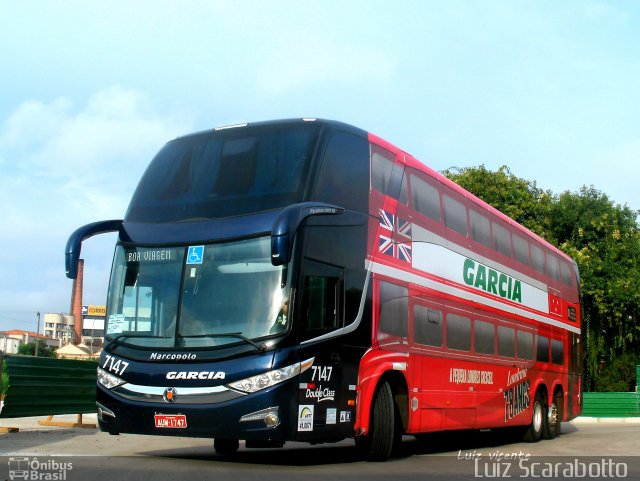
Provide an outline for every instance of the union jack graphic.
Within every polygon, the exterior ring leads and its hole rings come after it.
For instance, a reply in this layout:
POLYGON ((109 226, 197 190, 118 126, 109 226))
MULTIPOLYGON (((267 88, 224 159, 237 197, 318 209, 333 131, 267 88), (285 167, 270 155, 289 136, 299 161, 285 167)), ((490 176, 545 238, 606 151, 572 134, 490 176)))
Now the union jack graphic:
POLYGON ((405 262, 411 263, 412 257, 411 234, 412 236, 411 226, 410 222, 394 215, 383 209, 379 209, 380 218, 379 247, 379 252, 388 255, 405 262), (399 242, 393 239, 395 233, 403 238, 409 242, 399 242))
POLYGON ((405 220, 398 217, 397 220, 398 221, 397 226, 397 233, 401 235, 410 239, 411 239, 412 235, 411 224, 410 222, 405 220))
POLYGON ((395 221, 395 216, 383 209, 379 209, 380 217, 380 227, 383 229, 388 230, 392 232, 394 231, 395 221))
POLYGON ((411 244, 407 243, 397 243, 397 257, 401 260, 406 262, 411 263, 412 259, 412 248, 411 244))

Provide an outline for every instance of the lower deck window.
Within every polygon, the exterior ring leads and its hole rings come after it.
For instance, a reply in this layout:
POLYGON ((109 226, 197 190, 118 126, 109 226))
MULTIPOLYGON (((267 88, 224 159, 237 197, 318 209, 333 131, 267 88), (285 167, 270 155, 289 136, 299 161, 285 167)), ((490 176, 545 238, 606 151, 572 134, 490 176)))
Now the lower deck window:
POLYGON ((408 288, 382 281, 380 284, 380 299, 379 332, 401 337, 406 337, 408 328, 408 288))
POLYGON ((416 305, 414 308, 414 338, 417 343, 430 346, 441 347, 443 342, 443 315, 441 311, 425 307, 425 306, 416 305))
POLYGON ((549 362, 549 338, 542 336, 538 336, 537 345, 537 360, 540 362, 549 362))
POLYGON ((564 364, 564 352, 563 345, 562 341, 558 340, 552 340, 551 347, 551 355, 552 363, 560 365, 564 364))
POLYGON ((495 350, 495 329, 493 324, 488 322, 478 320, 474 320, 474 348, 476 353, 489 354, 494 354, 495 350))
POLYGON ((518 357, 522 359, 530 360, 534 360, 533 349, 533 334, 529 332, 522 331, 518 331, 518 357))
POLYGON ((500 356, 511 357, 515 357, 515 331, 513 328, 502 326, 498 326, 498 353, 500 356))
POLYGON ((471 347, 471 320, 466 317, 453 314, 447 314, 446 333, 447 331, 447 347, 458 350, 470 351, 471 347))

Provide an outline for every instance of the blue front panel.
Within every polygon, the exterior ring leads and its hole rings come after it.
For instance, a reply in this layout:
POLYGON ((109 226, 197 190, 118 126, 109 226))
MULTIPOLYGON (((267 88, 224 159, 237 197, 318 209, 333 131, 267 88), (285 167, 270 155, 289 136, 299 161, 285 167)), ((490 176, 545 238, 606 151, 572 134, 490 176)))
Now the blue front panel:
POLYGON ((103 410, 100 421, 101 430, 113 433, 128 433, 196 437, 217 437, 243 439, 278 440, 292 439, 296 424, 297 406, 298 376, 266 389, 253 393, 243 393, 227 387, 229 383, 267 372, 273 369, 296 363, 294 350, 283 350, 276 356, 273 351, 245 356, 218 362, 177 363, 161 362, 141 362, 110 355, 103 352, 100 363, 101 368, 121 378, 126 383, 110 390, 98 383, 97 394, 98 408, 103 410), (242 417, 268 408, 279 416, 280 421, 277 426, 267 427, 263 419, 240 421, 242 417), (157 427, 164 422, 166 427, 157 427))
POLYGON ((103 416, 103 420, 99 422, 101 430, 113 433, 129 433, 153 435, 268 440, 281 441, 292 439, 291 432, 296 420, 291 414, 297 412, 293 390, 298 381, 294 379, 270 389, 231 400, 212 404, 158 404, 139 401, 125 400, 117 397, 98 385, 97 402, 114 413, 115 419, 109 416, 103 416), (241 416, 277 406, 280 423, 277 427, 268 428, 262 420, 240 422, 241 416), (156 415, 184 415, 187 427, 156 427, 156 415))

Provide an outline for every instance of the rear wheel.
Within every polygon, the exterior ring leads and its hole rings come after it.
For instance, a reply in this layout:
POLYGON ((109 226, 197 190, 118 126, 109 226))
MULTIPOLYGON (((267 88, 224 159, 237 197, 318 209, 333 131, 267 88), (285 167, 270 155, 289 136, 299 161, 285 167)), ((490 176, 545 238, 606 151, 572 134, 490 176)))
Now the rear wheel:
POLYGON ((400 436, 399 424, 396 421, 397 416, 391 389, 388 383, 384 382, 378 389, 373 402, 369 434, 365 437, 356 438, 356 444, 358 448, 362 449, 370 460, 383 461, 390 457, 394 447, 399 442, 400 436))
POLYGON ((235 453, 239 448, 239 440, 235 439, 214 439, 214 448, 217 453, 223 455, 230 455, 235 453))
POLYGON ((561 423, 563 415, 563 400, 562 393, 559 392, 554 395, 553 400, 549 406, 543 427, 543 431, 542 435, 544 439, 552 439, 558 436, 561 431, 561 423))
POLYGON ((533 406, 531 423, 524 435, 523 439, 527 442, 536 442, 540 440, 543 430, 543 426, 546 422, 545 415, 546 417, 544 402, 540 393, 536 393, 533 406))

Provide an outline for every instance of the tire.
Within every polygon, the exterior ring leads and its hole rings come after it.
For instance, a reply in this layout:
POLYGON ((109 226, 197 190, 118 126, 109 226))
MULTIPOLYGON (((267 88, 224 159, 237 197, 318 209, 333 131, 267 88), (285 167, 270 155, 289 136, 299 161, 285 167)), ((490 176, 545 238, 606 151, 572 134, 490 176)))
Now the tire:
POLYGON ((214 448, 216 452, 221 455, 229 455, 234 454, 238 450, 239 446, 239 440, 235 439, 214 439, 214 448))
POLYGON ((547 409, 547 413, 543 427, 542 437, 545 439, 552 439, 558 436, 561 431, 561 423, 563 416, 563 399, 562 395, 559 391, 553 398, 552 402, 547 409))
POLYGON ((400 432, 396 414, 392 391, 388 383, 384 382, 378 389, 373 401, 369 433, 366 437, 360 437, 356 438, 356 446, 363 451, 366 457, 372 461, 384 461, 390 457, 394 448, 400 439, 400 432))
POLYGON ((543 399, 540 393, 536 393, 532 410, 532 416, 531 423, 524 435, 522 439, 526 442, 537 442, 541 439, 544 427, 546 423, 546 411, 543 399))

